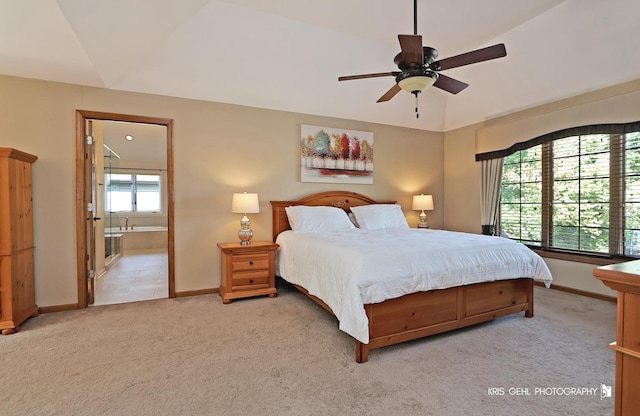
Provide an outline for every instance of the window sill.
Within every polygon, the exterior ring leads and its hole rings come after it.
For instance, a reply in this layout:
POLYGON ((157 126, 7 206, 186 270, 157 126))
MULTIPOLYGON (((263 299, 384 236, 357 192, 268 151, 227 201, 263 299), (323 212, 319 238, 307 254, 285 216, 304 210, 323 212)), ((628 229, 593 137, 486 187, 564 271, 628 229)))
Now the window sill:
POLYGON ((600 257, 568 253, 555 252, 532 248, 530 249, 541 256, 541 257, 581 263, 592 264, 600 266, 624 262, 634 260, 633 258, 618 258, 600 257))

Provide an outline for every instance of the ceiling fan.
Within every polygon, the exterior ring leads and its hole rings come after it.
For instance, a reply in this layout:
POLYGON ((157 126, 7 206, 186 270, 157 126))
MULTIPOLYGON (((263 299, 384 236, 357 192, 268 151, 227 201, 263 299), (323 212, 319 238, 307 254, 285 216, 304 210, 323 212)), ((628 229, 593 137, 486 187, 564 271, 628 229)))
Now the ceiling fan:
POLYGON ((396 81, 395 85, 379 98, 377 102, 385 102, 391 100, 401 89, 416 95, 416 116, 419 118, 417 104, 418 94, 431 86, 439 88, 453 94, 457 94, 466 88, 468 84, 439 73, 441 71, 494 59, 506 56, 506 49, 504 44, 499 44, 439 60, 435 60, 438 56, 438 51, 434 48, 422 45, 422 36, 417 34, 417 0, 414 0, 414 35, 398 35, 401 51, 395 56, 394 62, 401 71, 377 73, 338 77, 339 81, 389 76, 394 76, 396 81))

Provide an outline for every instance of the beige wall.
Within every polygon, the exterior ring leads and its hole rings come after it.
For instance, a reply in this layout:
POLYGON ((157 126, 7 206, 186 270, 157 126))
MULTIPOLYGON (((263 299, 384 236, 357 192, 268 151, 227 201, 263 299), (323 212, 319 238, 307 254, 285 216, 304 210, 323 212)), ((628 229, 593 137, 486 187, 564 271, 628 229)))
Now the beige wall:
POLYGON ((640 79, 608 88, 594 91, 556 102, 490 120, 478 127, 476 134, 476 152, 480 153, 505 149, 513 144, 531 139, 552 132, 572 127, 596 124, 635 122, 640 119, 640 79))
MULTIPOLYGON (((640 79, 610 88, 596 91, 554 103, 515 113, 445 133, 444 185, 446 214, 444 220, 444 228, 453 230, 480 233, 480 163, 475 161, 475 153, 504 149, 513 144, 564 128, 591 124, 628 122, 640 120, 640 79)), ((593 276, 594 265, 557 260, 545 259, 553 275, 555 284, 590 292, 614 296, 615 292, 606 287, 593 276)))
POLYGON ((446 214, 444 220, 444 228, 449 230, 473 233, 481 233, 480 210, 480 165, 475 162, 475 133, 477 125, 458 129, 445 133, 444 150, 445 155, 444 166, 444 181, 446 214))
POLYGON ((178 292, 217 288, 220 282, 220 258, 215 243, 236 240, 240 217, 230 212, 232 192, 247 191, 259 193, 261 213, 251 215, 254 239, 271 239, 271 211, 269 200, 294 199, 316 192, 337 189, 359 192, 378 199, 397 200, 403 207, 410 225, 416 226, 418 213, 410 210, 411 196, 420 192, 434 194, 435 210, 429 213, 429 223, 434 228, 442 228, 444 219, 444 152, 443 133, 432 132, 338 119, 207 102, 125 92, 9 77, 0 76, 0 147, 13 147, 36 155, 40 158, 34 165, 34 214, 36 257, 36 301, 40 307, 77 303, 75 220, 75 109, 169 118, 174 119, 175 217, 176 288, 178 292), (299 136, 301 123, 374 132, 375 176, 373 185, 342 185, 301 183, 299 179, 299 136))

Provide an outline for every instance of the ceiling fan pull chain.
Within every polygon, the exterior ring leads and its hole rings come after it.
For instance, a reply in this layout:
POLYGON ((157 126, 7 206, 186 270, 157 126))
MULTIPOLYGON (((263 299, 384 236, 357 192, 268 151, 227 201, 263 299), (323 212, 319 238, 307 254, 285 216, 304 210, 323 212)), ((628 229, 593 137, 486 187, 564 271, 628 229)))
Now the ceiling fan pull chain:
POLYGON ((417 35, 417 0, 414 0, 414 35, 417 35))
POLYGON ((415 106, 416 118, 419 118, 418 107, 418 92, 415 92, 415 102, 416 100, 415 106))

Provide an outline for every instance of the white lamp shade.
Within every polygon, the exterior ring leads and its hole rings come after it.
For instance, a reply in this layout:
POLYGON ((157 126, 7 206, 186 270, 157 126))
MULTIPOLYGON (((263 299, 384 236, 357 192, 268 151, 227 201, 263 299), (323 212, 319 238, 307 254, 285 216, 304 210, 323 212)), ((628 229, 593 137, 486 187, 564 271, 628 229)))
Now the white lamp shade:
POLYGON ((413 196, 413 200, 412 207, 413 210, 433 210, 434 208, 432 195, 426 195, 422 194, 413 196))
POLYGON ((248 193, 234 193, 232 201, 232 213, 241 213, 245 214, 250 213, 259 213, 259 204, 258 197, 257 193, 248 193))

